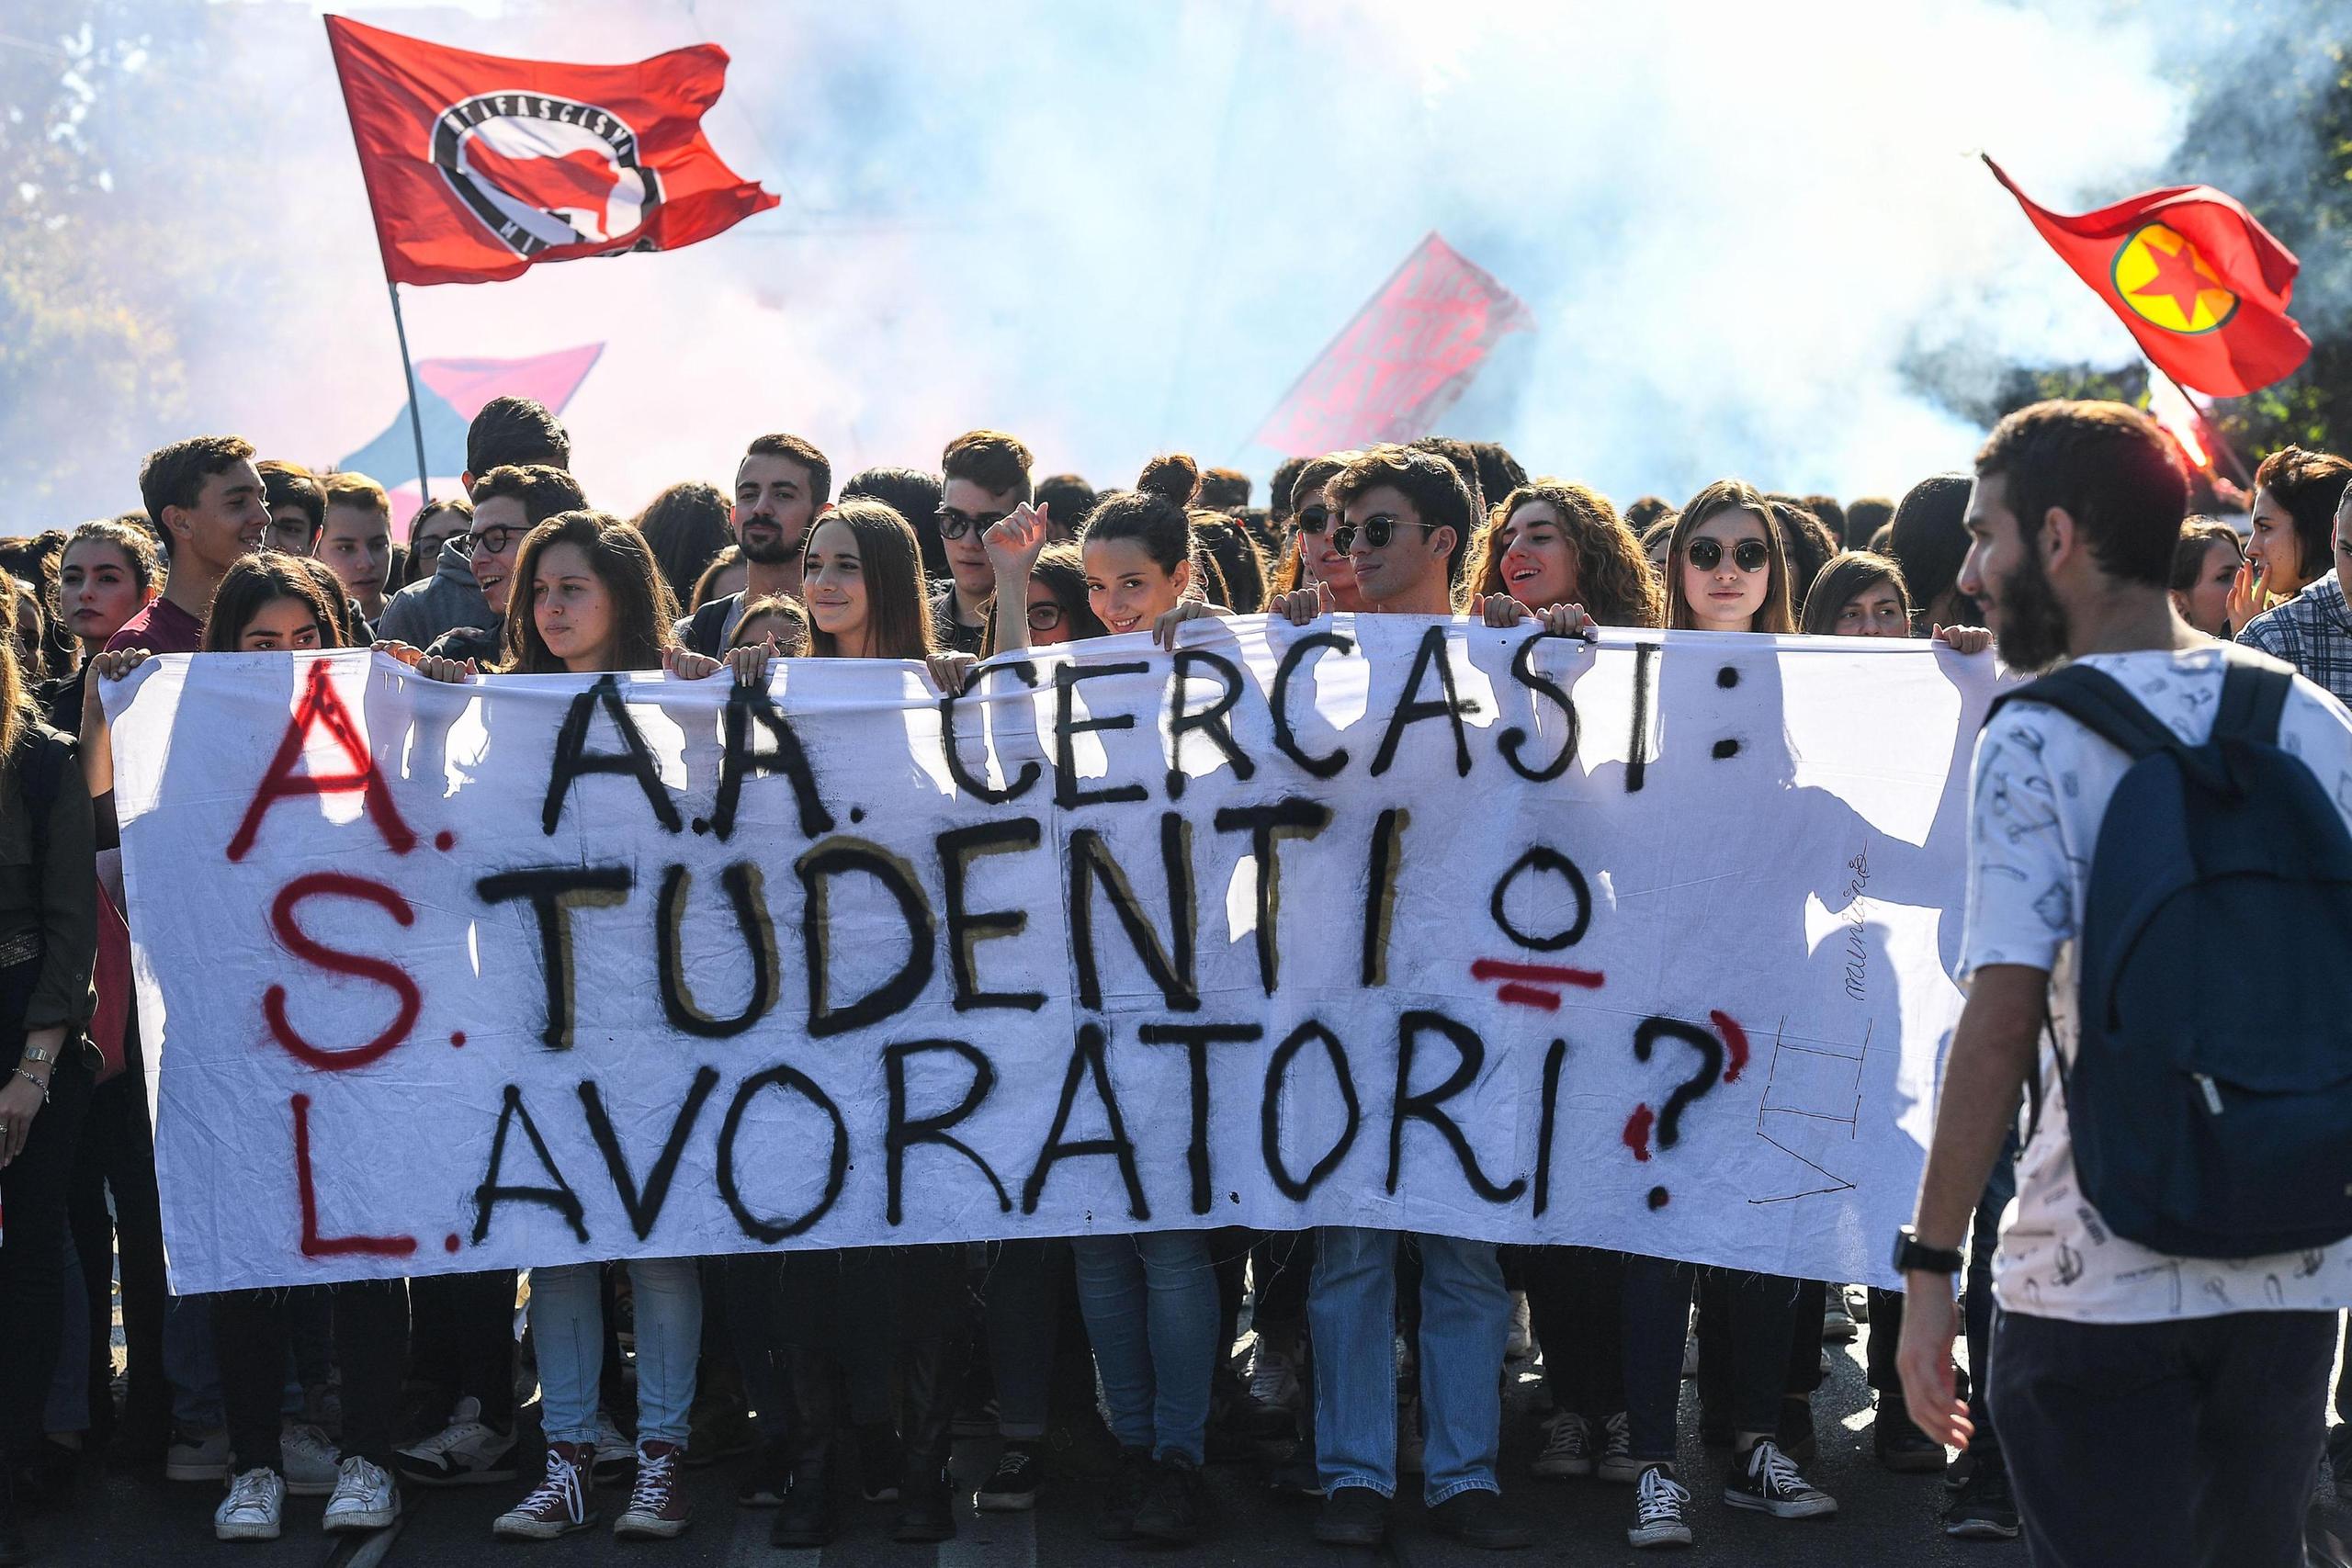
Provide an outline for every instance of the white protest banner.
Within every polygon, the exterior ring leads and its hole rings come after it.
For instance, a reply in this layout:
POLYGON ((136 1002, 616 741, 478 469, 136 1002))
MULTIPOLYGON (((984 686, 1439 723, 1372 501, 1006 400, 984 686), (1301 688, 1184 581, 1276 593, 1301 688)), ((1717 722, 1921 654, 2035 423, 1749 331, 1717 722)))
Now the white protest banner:
POLYGON ((179 1292, 603 1258, 1206 1225, 1368 1224, 1521 1242, 1573 1242, 1827 1280, 1883 1280, 1885 1242, 1911 1206, 1939 1055, 1954 1020, 1967 761, 1993 668, 1919 643, 1608 631, 1598 646, 1418 617, 1341 616, 1305 629, 1259 618, 1193 624, 1173 657, 1131 637, 988 666, 972 693, 944 705, 912 665, 792 660, 763 694, 651 675, 432 683, 370 652, 161 658, 107 692, 172 1279, 179 1292))

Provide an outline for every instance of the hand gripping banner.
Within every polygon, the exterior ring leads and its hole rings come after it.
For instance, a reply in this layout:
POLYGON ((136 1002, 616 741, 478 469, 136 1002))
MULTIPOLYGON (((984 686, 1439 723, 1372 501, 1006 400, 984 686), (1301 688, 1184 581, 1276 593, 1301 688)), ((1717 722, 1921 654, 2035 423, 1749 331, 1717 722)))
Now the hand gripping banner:
POLYGON ((180 1292, 612 1258, 1216 1225, 1366 1224, 1518 1242, 1570 1242, 1832 1280, 1883 1280, 1882 1245, 1912 1203, 1939 1053, 1954 1021, 1968 759, 1993 670, 1923 643, 1608 631, 1597 646, 1421 617, 1335 617, 1305 629, 1257 618, 1193 624, 1173 657, 1131 637, 990 663, 964 697, 943 701, 912 665, 792 660, 761 691, 643 675, 429 682, 371 652, 164 657, 107 691, 171 1278, 180 1292))

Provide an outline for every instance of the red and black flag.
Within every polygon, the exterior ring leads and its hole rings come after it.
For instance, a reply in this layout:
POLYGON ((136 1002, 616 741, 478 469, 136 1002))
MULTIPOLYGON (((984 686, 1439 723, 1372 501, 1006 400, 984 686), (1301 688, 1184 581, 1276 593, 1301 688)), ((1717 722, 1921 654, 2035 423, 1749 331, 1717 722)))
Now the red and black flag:
POLYGON ((729 56, 717 45, 696 45, 629 64, 597 66, 506 59, 439 46, 330 16, 325 19, 390 281, 421 285, 510 279, 536 264, 639 250, 673 250, 715 236, 778 199, 729 170, 703 133, 700 118, 720 96, 729 56))

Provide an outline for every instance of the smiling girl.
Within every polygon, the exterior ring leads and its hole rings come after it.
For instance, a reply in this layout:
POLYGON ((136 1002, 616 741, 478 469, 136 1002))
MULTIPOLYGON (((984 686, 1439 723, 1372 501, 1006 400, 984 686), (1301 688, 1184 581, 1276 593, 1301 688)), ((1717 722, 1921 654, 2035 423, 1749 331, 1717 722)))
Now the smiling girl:
POLYGON ((1591 620, 1603 626, 1654 626, 1661 615, 1663 595, 1634 536, 1619 519, 1611 503, 1584 485, 1547 478, 1514 489, 1493 513, 1495 520, 1476 547, 1467 573, 1475 596, 1506 596, 1539 615, 1560 604, 1580 604, 1591 620))

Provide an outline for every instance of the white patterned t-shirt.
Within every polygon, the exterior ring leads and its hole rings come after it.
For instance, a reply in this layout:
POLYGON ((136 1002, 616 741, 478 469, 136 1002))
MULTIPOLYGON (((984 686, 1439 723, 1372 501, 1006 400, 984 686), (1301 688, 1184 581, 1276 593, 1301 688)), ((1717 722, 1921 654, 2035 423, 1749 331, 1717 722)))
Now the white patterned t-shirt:
MULTIPOLYGON (((2018 1194, 2005 1216, 1995 1267, 1996 1295, 2004 1310, 2081 1323, 2133 1323, 2267 1309, 2330 1309, 2352 1305, 2352 1241, 2302 1253, 2227 1261, 2171 1258, 2112 1235, 2077 1188, 2065 1102, 2051 1039, 2072 1059, 2077 1037, 2074 967, 2093 852, 2108 802, 2130 764, 2127 755, 2065 716, 2040 705, 2008 705, 1979 737, 1974 763, 1962 984, 1986 964, 2020 964, 2050 972, 2052 1029, 2038 1048, 2040 1113, 2018 1166, 2018 1194)), ((2149 711, 2191 745, 2210 737, 2225 671, 2219 648, 2086 656, 2079 661, 2118 679, 2149 711)), ((2352 826, 2352 716, 2331 696, 2298 675, 2280 718, 2280 745, 2310 768, 2352 826)), ((2215 931, 2215 942, 2256 950, 2265 938, 2261 931, 2215 931)), ((2318 979, 2256 974, 2247 983, 2316 984, 2318 979)), ((2344 998, 2314 996, 2313 1006, 2346 1006, 2344 998)))

